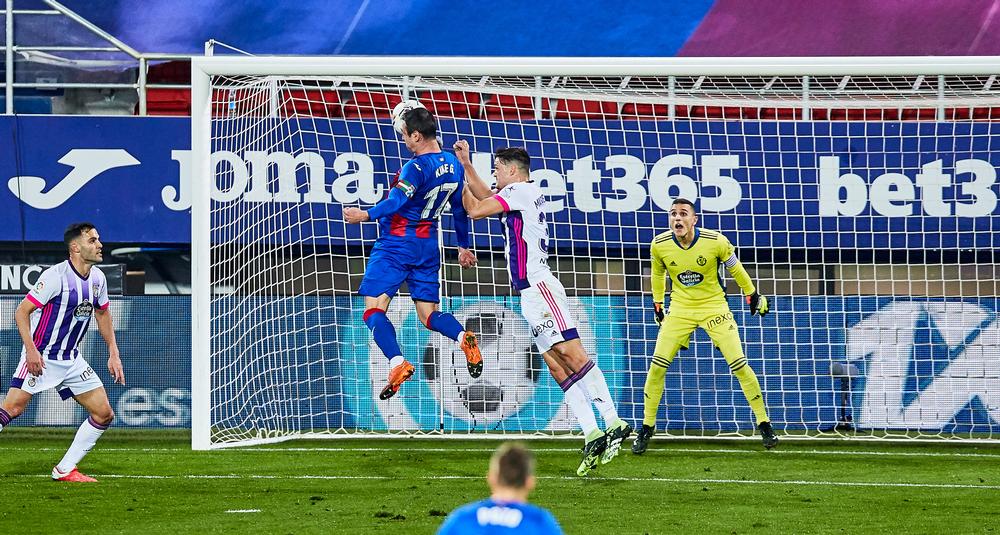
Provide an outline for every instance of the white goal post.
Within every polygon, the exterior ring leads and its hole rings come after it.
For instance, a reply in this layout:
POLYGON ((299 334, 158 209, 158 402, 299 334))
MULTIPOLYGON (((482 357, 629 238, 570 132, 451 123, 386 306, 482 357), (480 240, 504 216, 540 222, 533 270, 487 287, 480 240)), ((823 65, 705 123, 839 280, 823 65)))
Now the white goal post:
MULTIPOLYGON (((486 372, 473 382, 449 342, 419 326, 405 291, 389 308, 405 354, 418 372, 391 401, 376 400, 388 367, 361 320, 362 303, 355 293, 378 228, 374 222, 349 227, 340 219, 342 206, 372 206, 409 155, 391 127, 388 110, 401 99, 419 100, 436 113, 444 150, 458 139, 469 140, 480 176, 490 176, 494 149, 523 145, 532 157, 532 175, 548 197, 550 265, 568 290, 585 347, 604 370, 623 417, 636 424, 643 417, 642 388, 657 331, 649 310, 649 242, 666 229, 670 202, 679 195, 696 201, 703 226, 726 234, 762 292, 771 298, 773 313, 762 320, 749 315, 732 280, 727 289, 750 363, 758 375, 775 428, 785 437, 994 440, 1000 437, 1000 207, 1000 83, 1000 57, 738 58, 239 57, 205 57, 192 60, 192 447, 206 449, 305 438, 364 436, 525 437, 567 436, 576 429, 558 390, 534 349, 506 274, 500 229, 495 222, 476 221, 471 234, 481 265, 465 273, 457 267, 450 215, 439 228, 443 253, 441 305, 482 335, 486 372)), ((739 437, 753 434, 752 416, 734 377, 702 331, 670 366, 657 431, 676 438, 739 437)))

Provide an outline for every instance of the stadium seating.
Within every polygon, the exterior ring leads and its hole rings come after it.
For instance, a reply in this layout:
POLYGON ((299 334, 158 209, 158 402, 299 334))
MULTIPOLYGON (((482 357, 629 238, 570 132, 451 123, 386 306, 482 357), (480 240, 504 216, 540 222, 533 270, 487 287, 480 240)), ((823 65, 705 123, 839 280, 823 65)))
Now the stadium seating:
MULTIPOLYGON (((146 93, 147 105, 147 114, 155 116, 189 116, 191 113, 191 94, 190 89, 172 88, 148 88, 146 93)), ((134 112, 138 115, 138 103, 134 112)))
POLYGON ((355 91, 347 102, 344 103, 343 110, 344 117, 349 119, 366 118, 391 118, 391 111, 395 105, 402 101, 401 94, 379 92, 359 91, 355 91))
POLYGON ((618 104, 614 102, 587 100, 571 99, 557 99, 555 102, 555 108, 553 116, 556 119, 616 119, 618 116, 618 104))
POLYGON ((301 115, 317 117, 343 117, 343 110, 339 93, 335 90, 329 89, 285 89, 279 98, 282 103, 280 112, 284 116, 292 116, 301 115))
POLYGON ((420 102, 437 117, 470 118, 479 118, 481 114, 481 94, 473 92, 451 91, 429 91, 419 96, 420 102))
MULTIPOLYGON (((535 97, 524 95, 514 95, 502 94, 496 96, 485 103, 483 107, 483 115, 488 120, 533 120, 536 118, 535 107, 535 97)), ((548 100, 543 98, 542 101, 542 109, 547 110, 549 105, 548 100)), ((547 118, 547 113, 542 116, 547 118)))

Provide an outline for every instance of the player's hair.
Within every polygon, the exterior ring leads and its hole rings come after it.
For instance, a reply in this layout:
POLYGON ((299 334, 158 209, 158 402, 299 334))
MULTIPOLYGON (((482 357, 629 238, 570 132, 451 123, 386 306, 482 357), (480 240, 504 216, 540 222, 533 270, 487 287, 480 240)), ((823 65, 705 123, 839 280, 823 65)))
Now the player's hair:
POLYGON ((692 211, 695 211, 695 206, 693 202, 685 198, 680 198, 680 197, 675 199, 672 203, 672 205, 683 204, 689 205, 691 207, 692 211))
POLYGON ((437 135, 437 122, 431 112, 424 108, 414 108, 404 114, 403 118, 405 123, 407 132, 411 133, 418 132, 422 134, 425 139, 435 139, 437 135))
POLYGON ((87 222, 77 222, 69 225, 64 232, 64 243, 68 249, 70 243, 78 237, 91 230, 97 227, 91 223, 87 222))
POLYGON ((524 148, 516 147, 499 148, 495 154, 495 158, 508 165, 515 164, 526 174, 530 174, 530 157, 528 153, 524 148))
POLYGON ((498 484, 508 488, 520 489, 525 487, 529 478, 533 475, 535 466, 535 459, 532 453, 522 444, 514 442, 508 442, 501 445, 491 458, 491 469, 495 472, 498 484))

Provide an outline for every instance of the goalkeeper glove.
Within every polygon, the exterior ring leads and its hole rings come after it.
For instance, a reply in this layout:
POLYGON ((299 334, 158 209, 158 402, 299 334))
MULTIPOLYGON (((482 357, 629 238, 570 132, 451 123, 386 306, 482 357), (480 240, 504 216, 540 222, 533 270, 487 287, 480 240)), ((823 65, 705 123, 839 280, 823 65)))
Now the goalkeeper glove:
POLYGON ((654 318, 657 325, 661 325, 664 319, 665 315, 662 303, 658 302, 654 302, 653 304, 654 318))
POLYGON ((755 291, 752 295, 746 296, 746 300, 750 308, 751 315, 758 315, 762 317, 766 315, 769 311, 768 301, 766 297, 755 291))

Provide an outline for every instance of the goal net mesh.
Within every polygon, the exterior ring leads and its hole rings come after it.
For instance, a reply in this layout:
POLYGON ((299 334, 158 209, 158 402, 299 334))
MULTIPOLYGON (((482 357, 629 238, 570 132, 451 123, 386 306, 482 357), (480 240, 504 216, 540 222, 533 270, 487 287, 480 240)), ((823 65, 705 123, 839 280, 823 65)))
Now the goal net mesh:
MULTIPOLYGON (((774 426, 784 436, 995 438, 1000 430, 1000 327, 998 311, 996 140, 1000 93, 992 76, 906 76, 304 77, 212 76, 211 155, 214 174, 210 212, 210 381, 211 443, 221 446, 297 437, 380 434, 552 436, 578 430, 519 313, 519 298, 509 285, 499 221, 486 219, 471 225, 478 267, 460 270, 450 214, 441 220, 441 306, 480 335, 486 371, 473 381, 457 345, 420 325, 405 286, 388 309, 405 357, 416 366, 416 374, 390 401, 377 400, 389 367, 362 320, 363 300, 356 293, 378 231, 376 223, 344 224, 342 207, 370 207, 386 196, 390 181, 411 155, 391 127, 390 109, 403 99, 419 100, 437 116, 443 149, 467 139, 478 174, 489 178, 495 149, 524 146, 532 157, 532 176, 547 197, 550 267, 566 288, 584 346, 604 371, 622 417, 636 425, 643 413, 643 386, 657 334, 651 311, 649 243, 668 229, 668 209, 676 196, 696 201, 700 226, 726 234, 761 292, 771 298, 771 315, 751 318, 734 282, 727 279, 728 299, 751 365, 758 376, 774 426)), ((705 333, 699 330, 669 368, 657 432, 686 437, 752 435, 755 421, 737 382, 705 333)))

